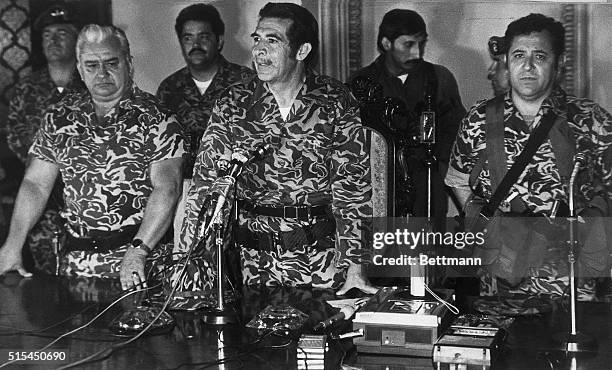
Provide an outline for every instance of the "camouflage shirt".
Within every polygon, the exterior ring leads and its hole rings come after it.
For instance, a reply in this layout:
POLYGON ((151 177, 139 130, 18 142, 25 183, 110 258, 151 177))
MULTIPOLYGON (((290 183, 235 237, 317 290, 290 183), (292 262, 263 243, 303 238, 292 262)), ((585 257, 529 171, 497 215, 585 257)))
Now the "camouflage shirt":
POLYGON ((187 135, 191 136, 193 141, 187 144, 193 147, 194 154, 197 149, 197 145, 208 123, 214 103, 220 94, 230 85, 249 77, 253 76, 254 72, 248 68, 229 62, 221 56, 219 68, 204 94, 200 93, 187 67, 182 68, 162 81, 156 94, 160 101, 175 113, 180 123, 184 126, 187 135))
POLYGON ((152 191, 149 167, 152 163, 172 158, 180 158, 184 153, 184 142, 180 133, 180 126, 169 112, 161 109, 156 98, 134 86, 104 117, 104 122, 98 122, 89 91, 67 94, 59 103, 51 106, 45 115, 43 124, 36 137, 30 153, 39 159, 57 164, 65 184, 64 197, 66 204, 66 217, 73 230, 116 230, 122 227, 140 223, 148 198, 152 191))
MULTIPOLYGON (((561 89, 556 89, 543 103, 536 117, 536 122, 551 109, 557 114, 567 114, 567 120, 575 145, 575 153, 582 152, 587 154, 590 165, 579 173, 578 184, 580 191, 578 199, 579 206, 584 206, 588 201, 591 205, 606 210, 605 202, 612 194, 612 116, 597 104, 589 100, 566 95, 561 89)), ((548 212, 556 199, 567 201, 567 180, 561 177, 550 139, 546 139, 536 152, 519 179, 508 193, 516 192, 532 212, 548 212)), ((486 144, 485 132, 483 128, 485 123, 486 100, 476 104, 464 119, 451 154, 451 165, 461 173, 469 174, 484 151, 486 144)), ((530 130, 512 101, 511 92, 505 94, 504 109, 504 142, 508 169, 512 166, 528 141, 530 130)), ((485 163, 476 183, 476 193, 488 199, 492 194, 488 163, 485 163)))
MULTIPOLYGON (((368 249, 362 247, 362 220, 372 215, 369 157, 356 103, 344 86, 332 78, 308 73, 305 82, 297 95, 286 120, 282 118, 277 102, 265 83, 255 77, 232 86, 221 95, 214 107, 209 125, 202 139, 194 172, 194 181, 187 198, 187 213, 181 236, 181 248, 186 249, 191 243, 198 214, 215 178, 214 171, 226 169, 233 152, 250 152, 263 143, 270 143, 274 151, 264 159, 246 166, 238 181, 237 197, 258 205, 272 206, 331 205, 337 228, 336 246, 340 263, 349 259, 358 263, 367 257, 368 249)), ((242 213, 243 221, 252 232, 289 231, 308 222, 242 213)))
POLYGON ((14 93, 9 105, 9 112, 7 120, 7 141, 10 148, 18 157, 22 162, 26 162, 28 150, 32 144, 35 135, 42 123, 44 111, 52 104, 56 102, 70 90, 74 90, 81 91, 85 90, 85 86, 81 80, 76 68, 71 81, 64 91, 60 93, 52 79, 47 68, 45 68, 34 72, 30 75, 26 77, 17 85, 14 93))

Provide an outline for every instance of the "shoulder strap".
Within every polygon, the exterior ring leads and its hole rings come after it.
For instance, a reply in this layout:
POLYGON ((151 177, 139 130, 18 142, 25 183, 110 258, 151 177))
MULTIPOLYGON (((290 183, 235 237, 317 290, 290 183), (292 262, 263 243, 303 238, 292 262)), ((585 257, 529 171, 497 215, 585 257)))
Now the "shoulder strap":
POLYGON ((540 123, 531 134, 527 142, 525 147, 512 166, 501 181, 491 198, 481 210, 481 214, 486 217, 491 217, 500 204, 506 196, 509 190, 518 179, 528 163, 547 136, 552 126, 559 122, 563 121, 563 117, 555 115, 551 109, 542 119, 540 123))
MULTIPOLYGON (((487 148, 491 148, 490 144, 501 149, 499 150, 488 150, 480 155, 474 166, 469 178, 469 186, 474 187, 480 174, 484 168, 487 158, 492 158, 489 169, 491 178, 491 186, 495 190, 506 172, 506 164, 499 159, 505 160, 505 155, 503 137, 503 129, 500 135, 497 129, 494 136, 486 130, 497 122, 503 122, 503 106, 504 98, 502 94, 492 99, 487 102, 485 133, 487 144, 487 148)), ((567 122, 568 113, 566 108, 560 117, 561 121, 553 126, 549 132, 549 136, 559 172, 562 179, 568 180, 573 166, 573 159, 575 152, 575 143, 574 134, 567 122)))
POLYGON ((492 189, 497 189, 502 180, 506 174, 507 170, 507 161, 504 140, 504 106, 505 96, 503 93, 488 101, 486 107, 486 124, 485 128, 486 148, 486 157, 489 162, 489 171, 492 189))
POLYGON ((504 127, 503 123, 504 119, 503 115, 504 107, 504 95, 502 94, 491 99, 486 102, 486 110, 484 131, 485 133, 486 147, 485 151, 480 154, 470 174, 469 185, 474 188, 478 177, 484 168, 485 162, 489 158, 489 167, 492 188, 496 188, 505 174, 506 164, 506 157, 504 147, 504 127), (502 150, 493 150, 494 147, 500 148, 502 150))

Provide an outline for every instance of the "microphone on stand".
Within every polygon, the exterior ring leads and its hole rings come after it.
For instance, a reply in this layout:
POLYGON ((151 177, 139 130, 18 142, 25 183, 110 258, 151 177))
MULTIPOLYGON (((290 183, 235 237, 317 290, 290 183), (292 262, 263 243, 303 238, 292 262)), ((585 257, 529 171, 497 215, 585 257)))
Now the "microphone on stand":
POLYGON ((230 190, 234 185, 238 176, 240 175, 244 167, 249 164, 262 159, 270 153, 272 152, 272 146, 269 144, 262 144, 246 156, 240 153, 233 153, 229 169, 226 175, 218 178, 211 187, 211 196, 217 195, 214 212, 210 213, 210 208, 205 212, 201 212, 208 216, 212 216, 210 219, 211 222, 216 222, 225 204, 230 190))
POLYGON ((419 129, 420 133, 419 140, 421 144, 427 144, 431 145, 436 143, 436 116, 434 106, 433 98, 429 93, 426 97, 425 107, 420 117, 419 124, 419 129))
POLYGON ((232 160, 230 164, 230 168, 227 175, 235 178, 241 173, 243 168, 247 165, 256 161, 262 160, 265 157, 272 152, 272 146, 269 144, 261 144, 246 156, 241 153, 232 153, 232 160))
POLYGON ((588 160, 585 152, 578 152, 574 157, 574 166, 570 177, 572 184, 574 178, 580 169, 586 167, 588 163, 588 160))

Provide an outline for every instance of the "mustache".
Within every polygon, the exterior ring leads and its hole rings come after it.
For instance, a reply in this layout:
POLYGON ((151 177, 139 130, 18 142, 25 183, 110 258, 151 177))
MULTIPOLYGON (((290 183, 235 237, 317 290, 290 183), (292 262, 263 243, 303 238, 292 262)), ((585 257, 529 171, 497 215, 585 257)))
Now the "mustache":
POLYGON ((409 60, 405 62, 404 63, 404 64, 409 66, 413 65, 417 65, 423 62, 423 59, 421 58, 417 59, 409 60))
POLYGON ((198 52, 206 53, 206 51, 200 48, 194 48, 189 51, 188 55, 192 55, 193 53, 198 52))

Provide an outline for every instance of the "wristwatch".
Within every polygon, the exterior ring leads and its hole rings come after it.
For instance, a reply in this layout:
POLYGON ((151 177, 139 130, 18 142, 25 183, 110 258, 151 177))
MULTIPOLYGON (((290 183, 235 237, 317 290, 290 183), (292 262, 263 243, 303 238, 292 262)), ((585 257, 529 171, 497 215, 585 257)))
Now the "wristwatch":
POLYGON ((144 243, 141 239, 133 239, 131 243, 131 247, 136 249, 140 249, 146 252, 147 254, 151 252, 151 248, 144 243))

